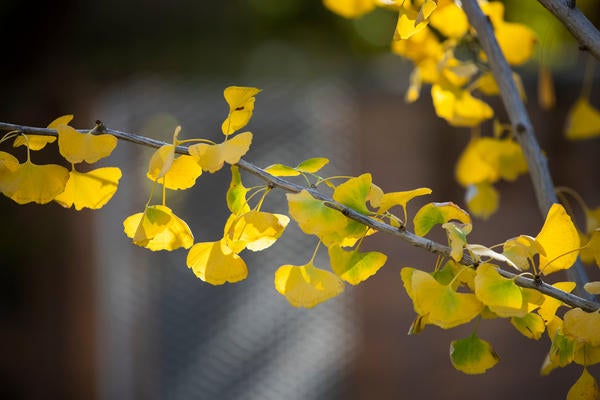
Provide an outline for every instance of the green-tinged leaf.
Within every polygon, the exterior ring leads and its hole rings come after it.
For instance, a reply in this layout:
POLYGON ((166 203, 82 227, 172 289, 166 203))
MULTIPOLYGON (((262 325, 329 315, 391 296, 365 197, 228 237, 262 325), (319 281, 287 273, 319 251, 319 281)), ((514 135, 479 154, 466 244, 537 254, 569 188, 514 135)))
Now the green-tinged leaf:
POLYGON ((502 317, 510 317, 514 316, 521 317, 525 316, 528 312, 527 305, 524 301, 523 293, 521 288, 515 284, 513 280, 502 277, 497 271, 494 265, 485 263, 478 266, 475 281, 475 293, 478 299, 484 304, 488 306, 490 310, 502 317))
MULTIPOLYGON (((449 286, 440 284, 430 274, 417 270, 413 270, 411 275, 410 290, 412 292, 413 304, 415 311, 420 315, 427 316, 429 323, 436 325, 444 329, 448 329, 468 322, 477 316, 483 309, 483 304, 476 298, 474 294, 466 293, 458 293, 449 286)), ((403 275, 408 274, 403 271, 403 275)))
POLYGON ((298 164, 295 169, 302 172, 309 173, 315 173, 322 169, 326 165, 330 162, 327 158, 310 158, 298 164))
POLYGON ((248 190, 242 183, 241 176, 237 165, 231 165, 231 171, 232 175, 230 184, 226 196, 227 205, 231 213, 235 215, 241 215, 251 210, 247 202, 246 197, 248 190))
POLYGON ((525 336, 532 339, 539 340, 545 331, 546 327, 544 321, 540 315, 533 313, 529 313, 522 317, 512 317, 510 321, 513 326, 521 333, 525 336))
POLYGON ((404 214, 404 218, 406 219, 407 215, 406 207, 408 202, 414 198, 420 196, 431 194, 432 190, 428 188, 418 188, 413 190, 387 193, 385 193, 381 199, 380 203, 378 207, 378 213, 383 213, 395 206, 401 206, 403 210, 404 214))
POLYGON ((317 235, 320 239, 336 231, 342 230, 346 227, 348 219, 341 213, 324 205, 323 202, 314 198, 305 190, 295 194, 290 193, 286 195, 288 202, 289 210, 289 214, 298 224, 304 233, 317 235))
POLYGON ((489 343, 472 334, 470 337, 463 339, 453 341, 450 346, 450 356, 452 364, 456 369, 466 374, 480 374, 484 373, 498 363, 499 357, 494 351, 489 343))
POLYGON ((413 221, 415 232, 418 236, 425 236, 436 224, 443 224, 452 220, 456 220, 466 224, 470 224, 471 220, 467 212, 462 209, 452 202, 438 203, 434 203, 432 202, 419 209, 414 218, 413 221))
POLYGON ((463 249, 467 243, 466 236, 471 232, 472 226, 471 224, 464 224, 453 222, 448 222, 441 225, 446 232, 449 242, 451 250, 451 258, 457 261, 461 261, 463 254, 463 249))
POLYGON ((330 247, 328 251, 332 270, 343 280, 353 285, 356 285, 373 275, 386 263, 387 256, 378 252, 369 252, 361 253, 356 250, 345 251, 338 244, 330 247))
POLYGON ((344 283, 334 273, 321 269, 317 268, 311 263, 302 266, 288 265, 283 265, 276 271, 274 282, 276 290, 285 297, 292 306, 297 307, 311 308, 338 295, 344 291, 344 283))
POLYGON ((367 173, 355 178, 350 179, 336 187, 333 194, 333 198, 334 200, 351 208, 358 212, 365 214, 370 213, 366 205, 366 201, 370 191, 372 182, 371 174, 367 173))

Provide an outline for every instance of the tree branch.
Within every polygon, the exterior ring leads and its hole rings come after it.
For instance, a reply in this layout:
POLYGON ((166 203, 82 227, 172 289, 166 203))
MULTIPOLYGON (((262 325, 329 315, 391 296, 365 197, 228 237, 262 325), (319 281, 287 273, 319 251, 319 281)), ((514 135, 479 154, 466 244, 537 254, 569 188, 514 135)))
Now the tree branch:
MULTIPOLYGON (((462 5, 471 25, 475 30, 480 43, 487 56, 492 72, 499 88, 501 98, 507 111, 511 124, 521 147, 526 160, 540 212, 545 217, 552 204, 558 202, 554 184, 551 177, 546 158, 543 154, 537 141, 533 127, 512 75, 512 71, 503 54, 496 39, 491 21, 482 11, 477 0, 463 0, 462 5)), ((580 295, 592 298, 588 293, 582 290, 584 284, 589 281, 587 274, 579 258, 573 266, 567 272, 569 279, 575 282, 580 295)))
MULTIPOLYGON (((325 205, 342 213, 349 218, 359 222, 366 226, 395 236, 412 245, 426 250, 435 254, 450 258, 450 247, 425 238, 418 236, 411 232, 406 230, 404 226, 395 227, 360 213, 336 201, 313 188, 307 187, 272 175, 250 162, 241 159, 237 164, 239 168, 263 180, 272 187, 276 187, 288 192, 297 193, 303 190, 307 191, 315 198, 323 201, 325 205)), ((515 283, 522 287, 534 289, 559 300, 572 307, 578 307, 588 311, 600 310, 600 304, 560 290, 544 282, 537 282, 533 279, 522 277, 497 267, 499 274, 510 279, 515 279, 515 283)), ((106 128, 103 124, 98 123, 94 130, 95 134, 109 133, 121 140, 156 148, 169 144, 161 141, 134 134, 106 128)), ((16 131, 26 134, 57 136, 57 131, 50 129, 18 125, 0 122, 0 131, 16 131)), ((465 252, 460 263, 466 266, 475 266, 476 264, 469 254, 465 252)), ((175 151, 180 154, 189 154, 187 146, 178 146, 175 151)), ((83 133, 91 132, 88 130, 77 130, 83 133)))
POLYGON ((563 0, 537 0, 558 19, 562 22, 562 23, 576 39, 580 44, 580 49, 588 51, 598 60, 600 60, 600 32, 575 5, 575 1, 563 0))

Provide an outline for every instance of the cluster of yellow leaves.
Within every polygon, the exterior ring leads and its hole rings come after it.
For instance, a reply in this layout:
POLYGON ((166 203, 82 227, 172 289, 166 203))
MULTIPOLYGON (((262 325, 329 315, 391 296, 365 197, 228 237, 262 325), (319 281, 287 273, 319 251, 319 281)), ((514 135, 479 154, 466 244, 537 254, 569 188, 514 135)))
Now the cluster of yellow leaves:
MULTIPOLYGON (((412 61, 415 68, 410 77, 410 84, 406 97, 409 102, 417 100, 423 83, 432 84, 431 94, 437 115, 455 126, 476 126, 493 116, 493 110, 488 104, 472 95, 473 90, 480 89, 485 95, 493 95, 497 94, 493 77, 479 66, 487 61, 474 37, 474 32, 470 29, 467 17, 458 3, 452 0, 324 0, 324 5, 334 12, 346 18, 357 18, 379 6, 398 13, 398 19, 391 46, 393 52, 412 61), (468 51, 468 57, 463 56, 468 51)), ((530 59, 537 38, 532 30, 521 24, 504 21, 504 4, 498 1, 489 2, 481 1, 482 10, 491 20, 500 47, 510 65, 521 65, 530 59)))
POLYGON ((13 143, 14 147, 25 146, 27 151, 26 160, 21 164, 15 156, 5 152, 0 152, 0 192, 20 204, 32 203, 45 204, 54 201, 67 208, 74 206, 78 211, 84 208, 97 209, 105 205, 116 192, 121 175, 120 169, 115 167, 105 167, 80 173, 74 166, 83 162, 91 164, 110 155, 116 146, 117 140, 114 136, 106 134, 80 133, 67 124, 73 119, 73 115, 66 115, 58 118, 49 124, 48 128, 57 130, 58 136, 58 148, 60 153, 71 165, 71 171, 57 164, 39 165, 31 162, 31 151, 41 150, 48 144, 56 141, 56 137, 37 135, 18 135, 13 143))

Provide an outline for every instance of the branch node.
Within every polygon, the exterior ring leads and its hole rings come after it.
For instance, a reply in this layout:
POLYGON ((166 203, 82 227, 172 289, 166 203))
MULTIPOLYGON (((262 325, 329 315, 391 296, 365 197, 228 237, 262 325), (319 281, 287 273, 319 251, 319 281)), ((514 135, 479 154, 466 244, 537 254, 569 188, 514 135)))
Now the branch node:
POLYGON ((515 129, 517 133, 522 135, 523 134, 526 132, 526 128, 524 124, 520 122, 516 124, 515 129))
POLYGON ((576 5, 576 0, 567 0, 566 4, 568 8, 573 9, 575 9, 576 5))
POLYGON ((587 45, 583 44, 580 44, 578 47, 579 50, 582 51, 589 52, 590 50, 590 49, 587 45))

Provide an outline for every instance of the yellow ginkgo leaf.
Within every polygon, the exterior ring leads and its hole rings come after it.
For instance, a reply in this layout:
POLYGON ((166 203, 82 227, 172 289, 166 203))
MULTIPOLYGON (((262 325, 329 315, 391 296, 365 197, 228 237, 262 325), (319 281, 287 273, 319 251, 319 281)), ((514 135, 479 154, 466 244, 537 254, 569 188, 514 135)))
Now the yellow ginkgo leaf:
POLYGON ((450 356, 452 364, 456 369, 466 374, 480 374, 484 373, 498 363, 499 357, 488 342, 483 340, 473 334, 469 337, 464 339, 452 341, 450 348, 450 356))
MULTIPOLYGON (((34 135, 27 135, 27 137, 20 135, 14 140, 13 146, 16 147, 23 145, 27 145, 29 149, 35 151, 40 150, 45 147, 45 144, 52 143, 58 139, 54 136, 34 135)), ((73 119, 73 115, 65 115, 57 118, 46 127, 50 129, 55 129, 59 125, 67 125, 73 119)))
POLYGON ((328 250, 332 270, 343 280, 353 285, 356 285, 374 275, 385 263, 387 259, 386 255, 379 252, 369 252, 361 253, 356 250, 345 251, 338 245, 330 246, 328 250))
POLYGON ((580 246, 580 241, 578 233, 570 217, 562 205, 555 203, 551 207, 547 214, 545 222, 541 230, 535 240, 545 249, 545 254, 540 254, 539 260, 540 270, 542 274, 547 275, 553 272, 570 268, 577 258, 578 254, 577 250, 580 246))
POLYGON ((489 137, 479 137, 471 140, 460 156, 456 166, 455 174, 459 183, 465 187, 471 184, 476 184, 484 182, 494 183, 501 178, 511 181, 527 171, 527 164, 521 149, 519 145, 512 140, 508 139, 500 139, 489 137))
POLYGON ((520 65, 531 59, 537 39, 535 34, 530 28, 523 24, 504 22, 495 27, 495 32, 498 43, 507 61, 511 65, 520 65))
POLYGON ((310 173, 315 173, 322 169, 323 167, 329 163, 329 159, 321 157, 314 157, 316 158, 311 158, 303 161, 298 164, 295 169, 301 172, 310 173))
POLYGON ((333 273, 316 267, 311 263, 302 266, 286 265, 279 267, 275 274, 274 282, 276 290, 285 297, 292 306, 297 307, 311 308, 338 295, 344 291, 344 283, 333 273))
POLYGON ((522 317, 512 317, 510 321, 513 326, 521 333, 526 337, 532 339, 539 340, 546 329, 544 321, 540 315, 533 313, 528 313, 522 317))
POLYGON ((18 159, 11 154, 0 150, 0 176, 5 173, 8 174, 17 170, 20 165, 18 159))
POLYGON ((600 345, 600 314, 598 311, 594 312, 586 312, 579 308, 575 308, 565 313, 563 323, 563 333, 574 338, 578 341, 587 343, 593 346, 597 346, 600 345))
POLYGON ((490 310, 502 317, 513 317, 511 316, 523 317, 528 313, 527 305, 524 301, 524 297, 522 288, 516 285, 513 280, 502 277, 497 271, 495 267, 491 264, 483 263, 477 268, 475 282, 475 293, 478 299, 484 304, 488 306, 490 310))
POLYGON ((471 214, 484 220, 488 219, 492 215, 497 211, 499 202, 499 192, 488 182, 484 181, 476 184, 472 184, 468 186, 465 195, 465 201, 471 214))
POLYGON ((590 104, 588 99, 584 97, 580 97, 571 108, 567 116, 567 120, 565 130, 565 134, 568 139, 575 140, 580 140, 592 138, 600 136, 600 112, 590 104))
POLYGON ((356 18, 361 16, 371 11, 375 8, 375 0, 323 0, 324 6, 333 12, 345 18, 356 18))
MULTIPOLYGON (((11 171, 0 174, 0 187, 5 195, 20 204, 25 204, 30 202, 34 202, 40 204, 45 204, 51 201, 58 195, 64 191, 69 177, 69 171, 65 168, 56 164, 40 165, 34 164, 28 160, 11 171)), ((12 160, 5 164, 8 169, 15 167, 12 160)))
POLYGON ((567 394, 567 400, 597 400, 600 396, 600 392, 598 387, 598 383, 594 377, 590 373, 585 366, 581 375, 577 380, 574 385, 570 388, 567 394))
POLYGON ((164 176, 169 170, 175 158, 175 149, 174 145, 168 144, 170 145, 164 145, 155 151, 150 159, 147 174, 147 176, 150 180, 155 181, 160 178, 164 176))
POLYGON ((246 279, 248 272, 245 262, 227 246, 224 240, 213 242, 207 242, 197 243, 189 250, 186 261, 187 266, 192 269, 195 275, 202 280, 213 285, 220 285, 226 282, 234 283, 246 279))
POLYGON ((584 290, 593 295, 600 295, 600 281, 594 281, 592 282, 587 282, 584 286, 584 290))
POLYGON ((79 163, 84 161, 91 164, 101 159, 109 156, 117 145, 117 138, 108 134, 102 134, 98 135, 81 133, 67 125, 59 125, 55 128, 58 132, 58 140, 59 150, 62 156, 68 161, 74 164, 79 163))
POLYGON ((420 196, 431 194, 432 190, 428 188, 418 188, 413 190, 407 191, 394 192, 386 193, 382 196, 377 213, 383 213, 395 206, 401 206, 403 210, 405 221, 407 218, 407 214, 406 207, 408 202, 414 198, 420 196))
POLYGON ((126 218, 123 223, 125 234, 132 239, 135 244, 142 246, 146 244, 162 231, 165 230, 172 217, 172 212, 168 207, 160 205, 148 206, 142 213, 137 213, 126 218))
POLYGON ((419 10, 415 23, 415 25, 417 25, 427 20, 436 9, 438 5, 436 0, 424 0, 419 10))
POLYGON ((443 224, 452 220, 456 220, 469 225, 471 221, 469 214, 452 202, 438 203, 431 202, 420 208, 413 219, 415 233, 419 236, 425 236, 436 224, 443 224))
POLYGON ((503 245, 503 255, 510 259, 516 268, 522 271, 528 270, 530 266, 530 262, 533 262, 533 257, 537 254, 546 254, 543 248, 533 237, 526 235, 520 235, 520 236, 506 240, 503 245))
POLYGON ((357 177, 349 179, 335 188, 333 195, 333 199, 338 202, 359 212, 368 215, 369 211, 366 205, 367 197, 368 197, 371 189, 372 181, 371 174, 365 173, 357 177))
POLYGON ((262 90, 251 87, 247 87, 229 86, 224 91, 224 97, 229 106, 229 114, 222 124, 222 133, 227 136, 242 128, 247 125, 252 116, 255 100, 254 96, 262 90))
POLYGON ((440 284, 429 274, 419 270, 413 270, 410 276, 411 280, 410 287, 412 294, 414 310, 420 315, 427 316, 429 323, 436 325, 444 329, 448 329, 468 322, 477 316, 483 309, 483 304, 478 300, 474 294, 468 293, 458 293, 449 286, 440 284))
POLYGON ((253 210, 239 216, 232 214, 225 225, 224 231, 224 239, 226 244, 234 253, 238 253, 246 248, 252 251, 261 251, 271 246, 282 234, 290 220, 287 216, 280 214, 274 214, 253 210))
POLYGON ((175 158, 168 171, 165 175, 158 179, 158 183, 164 184, 167 189, 176 190, 184 190, 194 186, 198 177, 202 174, 202 168, 194 157, 186 155, 182 155, 176 158, 175 158))
POLYGON ((466 237, 472 230, 472 224, 464 224, 453 222, 448 222, 441 225, 446 232, 449 242, 451 250, 450 256, 454 260, 459 262, 462 258, 463 254, 463 250, 466 244, 467 244, 466 237))
POLYGON ((403 40, 408 39, 416 33, 425 28, 428 24, 430 20, 424 20, 420 22, 417 21, 419 14, 417 11, 402 6, 399 10, 399 14, 397 23, 394 35, 394 40, 403 40))
POLYGON ((202 169, 213 173, 221 169, 225 162, 232 165, 237 163, 250 147, 252 140, 252 132, 243 132, 229 139, 222 143, 213 145, 204 143, 201 143, 189 146, 188 150, 191 156, 195 157, 202 169))
POLYGON ((452 1, 453 2, 447 2, 443 5, 439 5, 437 9, 430 17, 430 22, 433 27, 445 36, 458 39, 460 38, 468 31, 469 25, 466 15, 462 9, 452 1))
POLYGON ((470 127, 478 125, 484 121, 493 117, 494 113, 492 108, 485 102, 472 96, 468 91, 447 85, 433 84, 431 92, 436 113, 439 117, 443 118, 449 123, 454 126, 470 127))
POLYGON ((384 193, 382 189, 378 186, 373 183, 372 184, 366 199, 372 207, 380 207, 381 202, 384 196, 384 193))
POLYGON ((120 169, 116 167, 105 167, 96 169, 85 173, 72 170, 65 188, 64 192, 55 197, 55 201, 67 208, 74 206, 78 211, 84 208, 94 209, 98 209, 102 207, 112 198, 118 187, 119 181, 122 175, 120 169))
POLYGON ((292 167, 286 165, 280 164, 274 164, 264 168, 264 171, 274 176, 297 176, 301 174, 300 171, 299 171, 292 167))
MULTIPOLYGON (((564 305, 561 301, 555 298, 550 296, 544 295, 545 299, 540 308, 536 311, 542 318, 546 324, 550 323, 554 318, 559 307, 564 305)), ((570 293, 575 287, 577 283, 568 281, 566 282, 558 282, 551 285, 557 288, 568 293, 570 293)))

